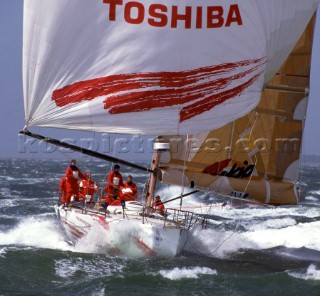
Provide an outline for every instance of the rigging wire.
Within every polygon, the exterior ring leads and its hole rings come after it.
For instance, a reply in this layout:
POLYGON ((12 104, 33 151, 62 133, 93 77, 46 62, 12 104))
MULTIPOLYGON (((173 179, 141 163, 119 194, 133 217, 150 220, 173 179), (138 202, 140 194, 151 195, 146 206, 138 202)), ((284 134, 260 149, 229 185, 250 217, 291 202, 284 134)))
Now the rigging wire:
MULTIPOLYGON (((90 156, 90 171, 92 171, 93 167, 93 156, 90 156)), ((96 136, 96 132, 93 132, 93 136, 92 141, 93 139, 92 143, 93 145, 92 149, 94 149, 95 140, 96 136)))
MULTIPOLYGON (((110 172, 111 172, 112 166, 112 162, 107 162, 106 168, 106 172, 102 180, 102 184, 105 184, 103 183, 107 182, 107 178, 110 172)), ((98 198, 98 202, 101 203, 105 186, 101 186, 100 188, 99 186, 99 191, 97 192, 99 197, 98 198)), ((115 151, 114 145, 111 145, 112 155, 112 157, 115 157, 116 149, 115 151)), ((116 139, 113 141, 115 142, 117 138, 116 136, 116 139)))
POLYGON ((40 163, 37 159, 33 159, 33 160, 36 164, 40 171, 43 175, 47 175, 47 176, 44 177, 45 181, 46 179, 46 184, 48 184, 51 188, 53 193, 54 192, 58 192, 58 195, 60 199, 59 193, 59 190, 56 189, 59 188, 55 186, 55 182, 50 178, 48 176, 48 172, 47 170, 44 170, 40 164, 40 163))
MULTIPOLYGON (((249 135, 249 141, 251 141, 251 137, 257 121, 259 116, 258 112, 255 112, 255 119, 250 132, 249 135)), ((252 179, 253 174, 252 173, 249 177, 247 184, 244 191, 246 194, 249 185, 252 179)), ((255 159, 254 166, 256 168, 257 161, 257 157, 258 156, 254 155, 255 159)), ((248 155, 251 159, 251 155, 250 157, 248 153, 248 155)), ((252 159, 251 160, 252 162, 252 159)))

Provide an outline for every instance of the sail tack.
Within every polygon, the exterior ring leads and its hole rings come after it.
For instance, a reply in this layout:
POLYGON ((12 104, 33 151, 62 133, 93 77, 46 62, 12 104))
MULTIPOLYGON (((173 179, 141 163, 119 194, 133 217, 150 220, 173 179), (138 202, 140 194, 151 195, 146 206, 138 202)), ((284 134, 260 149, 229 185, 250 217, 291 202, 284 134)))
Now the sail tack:
POLYGON ((218 128, 250 112, 259 102, 263 86, 270 81, 291 51, 317 7, 319 0, 246 0, 201 2, 185 0, 144 1, 116 0, 24 0, 23 74, 26 126, 37 126, 133 134, 151 134, 182 135, 218 128))
POLYGON ((175 184, 212 190, 227 196, 277 205, 284 204, 296 204, 299 199, 299 189, 295 184, 299 179, 302 138, 308 98, 311 54, 315 18, 312 19, 286 61, 266 87, 256 108, 246 115, 216 130, 186 136, 174 137, 170 136, 164 137, 165 141, 171 142, 171 151, 162 158, 160 167, 162 171, 161 181, 175 184))

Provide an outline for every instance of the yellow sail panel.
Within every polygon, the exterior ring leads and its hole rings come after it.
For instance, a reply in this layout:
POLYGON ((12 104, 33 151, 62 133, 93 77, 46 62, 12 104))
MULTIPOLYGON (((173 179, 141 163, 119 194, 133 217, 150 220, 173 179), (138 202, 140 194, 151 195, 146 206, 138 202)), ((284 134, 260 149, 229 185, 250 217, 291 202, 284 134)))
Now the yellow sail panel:
POLYGON ((163 137, 164 141, 171 142, 171 152, 162 156, 160 167, 162 171, 161 178, 163 182, 186 186, 202 188, 233 197, 248 199, 269 204, 296 204, 300 196, 295 184, 299 179, 299 161, 301 149, 302 137, 307 104, 309 83, 311 54, 315 18, 312 19, 287 60, 263 91, 259 104, 252 112, 218 129, 205 133, 176 137, 163 137))

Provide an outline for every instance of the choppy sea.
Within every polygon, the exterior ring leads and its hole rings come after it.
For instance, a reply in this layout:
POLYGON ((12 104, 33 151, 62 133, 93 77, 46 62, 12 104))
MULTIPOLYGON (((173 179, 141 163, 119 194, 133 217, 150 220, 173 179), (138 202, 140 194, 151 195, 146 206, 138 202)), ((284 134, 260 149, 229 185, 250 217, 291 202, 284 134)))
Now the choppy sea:
MULTIPOLYGON (((182 254, 175 258, 162 258, 154 259, 116 256, 99 252, 92 253, 93 241, 82 241, 80 245, 70 246, 55 216, 53 207, 58 199, 58 184, 68 164, 69 160, 29 160, 7 159, 0 162, 0 295, 236 295, 320 295, 320 168, 313 166, 305 166, 303 170, 304 180, 307 185, 306 199, 297 206, 285 207, 272 207, 249 205, 234 205, 228 201, 228 206, 222 207, 223 199, 207 193, 193 195, 185 198, 184 205, 202 214, 207 214, 211 224, 211 229, 194 229, 182 254)), ((106 174, 110 169, 110 165, 103 162, 86 159, 77 162, 82 171, 92 171, 94 180, 103 185, 106 174)), ((173 186, 162 186, 157 189, 163 200, 180 195, 180 188, 173 186)), ((146 178, 143 173, 134 170, 130 172, 138 184, 141 193, 146 178)), ((129 171, 123 168, 122 173, 126 175, 129 171)))

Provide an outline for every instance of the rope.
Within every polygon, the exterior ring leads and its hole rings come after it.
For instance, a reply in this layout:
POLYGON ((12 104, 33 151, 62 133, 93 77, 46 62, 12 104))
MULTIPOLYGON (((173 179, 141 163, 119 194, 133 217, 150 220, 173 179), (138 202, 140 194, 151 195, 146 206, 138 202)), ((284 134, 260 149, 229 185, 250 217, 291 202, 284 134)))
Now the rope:
POLYGON ((185 152, 184 157, 183 170, 181 184, 181 192, 180 207, 180 211, 182 206, 182 200, 183 202, 182 198, 184 193, 184 187, 185 171, 186 163, 186 159, 189 153, 189 148, 188 150, 189 146, 189 135, 187 135, 187 138, 185 144, 185 152))
POLYGON ((235 234, 240 223, 240 221, 238 221, 236 227, 230 235, 221 242, 218 246, 213 252, 214 253, 216 253, 226 241, 227 241, 235 234))
MULTIPOLYGON (((207 253, 199 250, 199 247, 195 246, 195 244, 191 244, 192 247, 194 251, 203 255, 207 257, 209 257, 216 253, 228 240, 232 238, 232 236, 236 233, 240 223, 240 221, 238 221, 234 230, 233 230, 231 234, 221 241, 219 245, 212 251, 208 252, 207 253)), ((213 229, 212 227, 211 229, 213 229)), ((188 238, 189 240, 189 237, 188 238)))

